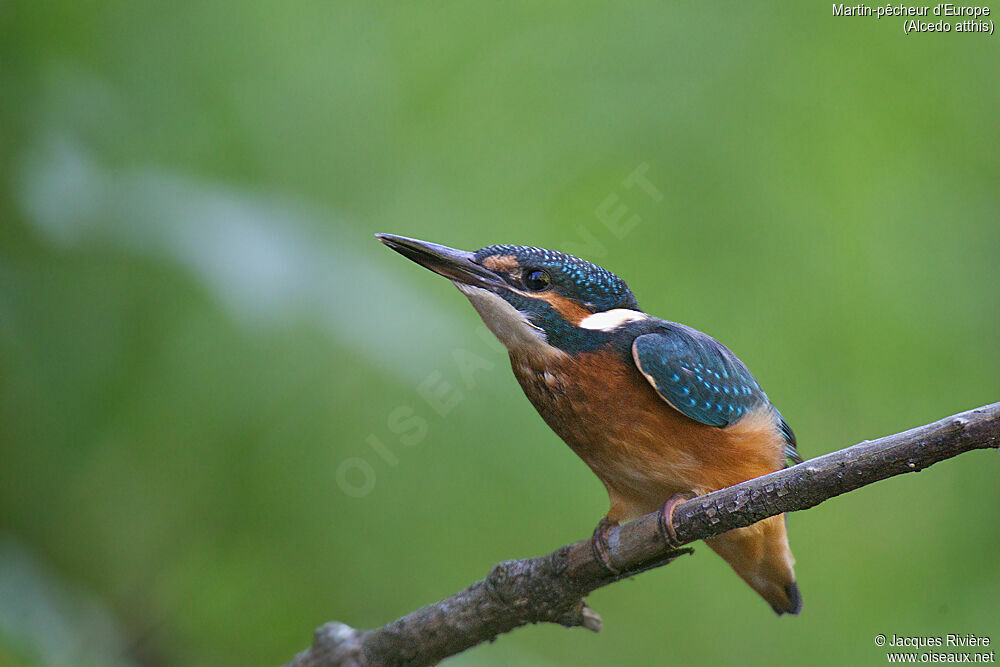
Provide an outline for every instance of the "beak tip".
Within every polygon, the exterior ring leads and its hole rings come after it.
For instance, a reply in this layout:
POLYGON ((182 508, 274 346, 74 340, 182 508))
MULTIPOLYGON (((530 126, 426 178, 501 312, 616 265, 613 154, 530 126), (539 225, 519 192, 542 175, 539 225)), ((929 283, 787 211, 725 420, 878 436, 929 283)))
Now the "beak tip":
POLYGON ((479 265, 476 261, 473 253, 415 239, 384 233, 375 233, 375 237, 386 246, 410 260, 449 279, 477 286, 490 286, 500 284, 501 280, 497 275, 479 265))
POLYGON ((391 249, 398 250, 399 245, 396 241, 401 237, 392 234, 384 233, 375 233, 374 236, 382 243, 391 249))

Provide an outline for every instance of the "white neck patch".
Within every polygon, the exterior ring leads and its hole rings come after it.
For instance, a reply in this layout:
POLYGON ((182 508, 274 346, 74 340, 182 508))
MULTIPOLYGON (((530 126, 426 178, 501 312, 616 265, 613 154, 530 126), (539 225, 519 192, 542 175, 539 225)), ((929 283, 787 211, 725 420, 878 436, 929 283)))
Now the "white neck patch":
POLYGON ((532 354, 562 354, 562 352, 548 343, 544 331, 530 322, 525 315, 505 300, 488 290, 456 281, 451 281, 467 297, 489 329, 509 350, 532 354))
POLYGON ((582 328, 591 330, 610 331, 614 330, 629 322, 643 320, 649 317, 647 314, 637 311, 628 309, 613 309, 608 311, 596 313, 585 318, 576 325, 582 328))

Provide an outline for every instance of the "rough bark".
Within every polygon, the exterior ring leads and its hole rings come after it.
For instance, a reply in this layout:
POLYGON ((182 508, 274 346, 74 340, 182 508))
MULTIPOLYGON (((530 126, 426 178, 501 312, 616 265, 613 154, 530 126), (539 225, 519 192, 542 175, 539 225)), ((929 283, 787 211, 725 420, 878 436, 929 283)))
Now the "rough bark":
MULTIPOLYGON (((590 537, 560 548, 545 556, 497 563, 487 577, 448 598, 426 606, 375 630, 357 630, 339 622, 327 623, 316 631, 312 646, 295 657, 290 667, 394 665, 429 665, 528 623, 548 622, 599 631, 602 619, 583 602, 583 597, 599 587, 667 563, 689 550, 670 550, 660 534, 658 512, 609 531, 608 543, 611 562, 622 574, 613 576, 596 558, 590 537)), ((799 465, 686 501, 675 508, 672 521, 680 544, 708 538, 780 513, 807 509, 836 496, 896 475, 922 470, 937 462, 974 449, 1000 448, 1000 403, 994 403, 906 431, 869 441, 807 461, 799 465)))

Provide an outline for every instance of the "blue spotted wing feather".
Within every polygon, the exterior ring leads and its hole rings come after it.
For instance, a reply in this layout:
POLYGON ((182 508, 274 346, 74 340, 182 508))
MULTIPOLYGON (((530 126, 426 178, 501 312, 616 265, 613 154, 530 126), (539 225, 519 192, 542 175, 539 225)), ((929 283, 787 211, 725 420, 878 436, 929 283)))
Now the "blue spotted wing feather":
POLYGON ((632 347, 633 358, 639 369, 666 402, 687 417, 709 426, 724 427, 735 422, 748 413, 768 404, 768 399, 753 376, 743 363, 727 348, 710 336, 681 325, 673 325, 658 332, 637 336, 632 347))
POLYGON ((802 463, 804 460, 797 450, 797 443, 795 435, 791 428, 783 418, 780 418, 779 426, 785 441, 784 455, 795 464, 802 463))

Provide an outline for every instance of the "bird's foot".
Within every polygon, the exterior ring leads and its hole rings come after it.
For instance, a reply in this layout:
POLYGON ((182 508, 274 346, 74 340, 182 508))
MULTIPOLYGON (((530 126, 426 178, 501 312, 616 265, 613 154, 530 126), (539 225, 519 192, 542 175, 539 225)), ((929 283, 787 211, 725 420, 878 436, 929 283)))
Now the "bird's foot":
POLYGON ((664 504, 659 513, 659 527, 661 536, 667 545, 672 549, 678 549, 684 545, 678 540, 676 532, 672 522, 672 518, 675 507, 679 504, 688 500, 693 497, 693 494, 687 493, 677 493, 670 497, 664 504))
POLYGON ((597 525, 594 531, 592 539, 592 544, 595 557, 608 573, 614 576, 618 576, 622 573, 612 565, 607 540, 610 529, 617 525, 615 522, 610 521, 607 517, 603 517, 597 525))

